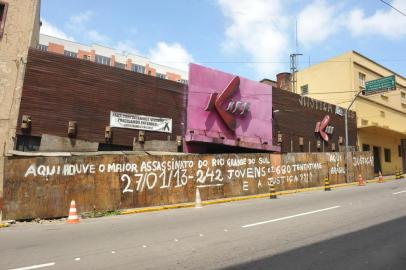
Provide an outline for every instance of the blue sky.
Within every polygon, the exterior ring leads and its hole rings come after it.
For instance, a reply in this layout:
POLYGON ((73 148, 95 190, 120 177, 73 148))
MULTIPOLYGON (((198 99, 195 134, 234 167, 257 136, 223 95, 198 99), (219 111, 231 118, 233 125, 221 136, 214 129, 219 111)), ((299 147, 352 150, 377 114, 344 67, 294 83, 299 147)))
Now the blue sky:
MULTIPOLYGON (((335 1, 321 0, 155 0, 80 1, 42 0, 41 17, 44 24, 40 32, 87 44, 95 43, 149 57, 155 62, 187 70, 187 63, 191 61, 256 80, 264 78, 275 79, 275 73, 289 70, 289 54, 298 51, 303 54, 298 65, 302 68, 314 63, 325 60, 349 50, 355 50, 406 77, 406 18, 379 0, 354 1, 350 0, 335 1), (298 28, 298 48, 296 48, 295 27, 297 21, 298 28)), ((386 0, 394 6, 406 14, 406 0, 386 0)))

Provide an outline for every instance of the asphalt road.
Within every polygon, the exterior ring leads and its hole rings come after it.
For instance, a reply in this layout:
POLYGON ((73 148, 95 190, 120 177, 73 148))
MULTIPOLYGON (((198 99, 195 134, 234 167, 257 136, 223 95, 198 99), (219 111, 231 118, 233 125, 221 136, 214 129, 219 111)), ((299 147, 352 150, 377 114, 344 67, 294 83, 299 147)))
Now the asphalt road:
POLYGON ((377 184, 369 184, 364 187, 351 187, 336 189, 330 192, 318 191, 301 193, 279 197, 277 200, 259 199, 207 206, 200 209, 181 209, 157 212, 82 220, 80 224, 72 225, 61 222, 42 224, 31 223, 19 224, 0 230, 0 269, 220 269, 392 269, 406 269, 406 179, 377 184))

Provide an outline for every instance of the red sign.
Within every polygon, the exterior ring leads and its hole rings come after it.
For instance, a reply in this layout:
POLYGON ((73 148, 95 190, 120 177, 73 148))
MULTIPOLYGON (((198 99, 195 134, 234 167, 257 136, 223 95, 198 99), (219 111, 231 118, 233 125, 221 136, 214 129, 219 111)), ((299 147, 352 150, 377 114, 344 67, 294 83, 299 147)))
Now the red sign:
POLYGON ((231 100, 232 96, 236 93, 239 87, 240 83, 240 78, 236 75, 223 90, 220 94, 216 93, 210 94, 209 101, 204 111, 209 111, 216 110, 220 117, 229 129, 234 131, 236 128, 236 122, 234 114, 239 113, 240 116, 245 116, 249 109, 249 105, 247 102, 243 102, 239 101, 235 102, 231 100), (228 107, 224 109, 223 105, 229 99, 228 107))
POLYGON ((324 141, 328 142, 329 140, 329 136, 327 135, 332 135, 334 127, 330 125, 328 125, 330 120, 330 119, 329 115, 326 115, 321 122, 317 122, 316 125, 315 132, 320 134, 320 135, 324 141))

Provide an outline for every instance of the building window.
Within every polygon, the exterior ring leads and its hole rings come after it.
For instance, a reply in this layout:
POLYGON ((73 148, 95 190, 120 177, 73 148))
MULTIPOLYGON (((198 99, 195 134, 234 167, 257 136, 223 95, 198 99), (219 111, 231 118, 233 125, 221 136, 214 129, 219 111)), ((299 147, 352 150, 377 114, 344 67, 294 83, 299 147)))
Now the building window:
POLYGON ((384 154, 385 162, 391 162, 391 154, 390 149, 384 148, 384 154))
POLYGON ((125 69, 126 65, 122 63, 118 62, 115 62, 115 67, 122 69, 125 69))
POLYGON ((380 115, 381 117, 385 117, 385 112, 384 111, 380 111, 380 115))
POLYGON ((166 79, 166 75, 161 73, 158 73, 157 71, 156 76, 157 77, 162 79, 166 79))
POLYGON ((406 93, 405 92, 401 92, 401 102, 405 102, 406 97, 406 93))
POLYGON ((370 145, 367 144, 363 144, 362 147, 362 151, 370 151, 370 145))
POLYGON ((26 135, 17 135, 17 139, 16 148, 17 151, 38 151, 40 146, 41 138, 41 137, 30 136, 26 135))
POLYGON ((132 64, 131 67, 131 71, 137 72, 139 73, 143 73, 144 75, 145 71, 145 67, 140 65, 134 64, 132 64))
POLYGON ((109 57, 107 57, 99 55, 95 55, 95 62, 101 64, 110 66, 108 65, 110 65, 110 61, 111 61, 109 57))
POLYGON ((360 88, 364 89, 365 87, 365 81, 366 75, 360 72, 359 75, 359 84, 360 88))
POLYGON ((398 157, 402 157, 402 149, 401 145, 398 145, 398 157))
POLYGON ((301 86, 301 95, 308 95, 308 84, 301 86))
POLYGON ((37 48, 42 51, 47 52, 48 50, 48 46, 42 44, 38 44, 37 48))
POLYGON ((0 40, 2 37, 4 32, 5 26, 6 17, 7 13, 8 5, 9 4, 0 2, 0 40))
POLYGON ((64 55, 68 57, 77 58, 77 53, 72 52, 67 50, 64 50, 64 55))

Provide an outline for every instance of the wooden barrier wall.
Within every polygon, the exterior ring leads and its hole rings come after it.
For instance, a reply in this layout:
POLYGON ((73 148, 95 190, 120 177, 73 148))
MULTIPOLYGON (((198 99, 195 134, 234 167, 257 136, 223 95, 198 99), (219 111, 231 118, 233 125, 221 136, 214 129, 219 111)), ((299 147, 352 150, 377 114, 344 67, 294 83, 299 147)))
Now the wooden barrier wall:
MULTIPOLYGON (((102 211, 190 202, 194 202, 196 187, 200 190, 202 200, 267 193, 271 183, 276 184, 277 190, 284 190, 320 186, 324 184, 324 177, 329 176, 330 184, 345 183, 344 153, 312 153, 270 154, 263 153, 259 154, 180 155, 169 155, 151 156, 129 155, 78 156, 62 157, 11 157, 6 160, 5 167, 3 219, 14 219, 47 218, 67 216, 69 204, 72 199, 76 200, 79 213, 93 210, 102 211)), ((369 152, 350 153, 349 169, 351 182, 361 173, 365 180, 373 178, 373 155, 369 152)))

